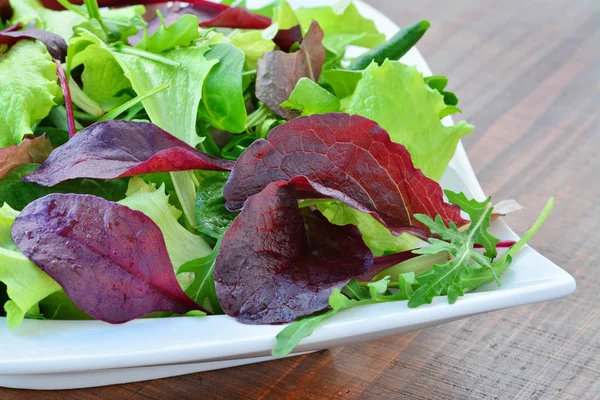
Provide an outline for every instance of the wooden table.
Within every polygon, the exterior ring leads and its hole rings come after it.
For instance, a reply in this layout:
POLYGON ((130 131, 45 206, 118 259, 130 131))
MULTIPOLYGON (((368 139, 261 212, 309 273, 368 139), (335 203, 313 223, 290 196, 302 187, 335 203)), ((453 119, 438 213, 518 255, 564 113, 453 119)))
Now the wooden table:
POLYGON ((410 398, 449 399, 600 399, 600 268, 597 255, 600 251, 600 78, 600 0, 478 0, 446 1, 370 0, 373 4, 401 25, 427 17, 433 25, 419 46, 434 72, 450 76, 450 87, 459 94, 465 118, 477 126, 475 133, 464 140, 470 157, 486 192, 498 199, 514 198, 527 208, 506 220, 519 233, 524 232, 551 195, 557 197, 557 208, 531 244, 575 276, 579 287, 574 295, 562 300, 510 309, 374 342, 339 348, 296 358, 169 379, 78 391, 52 393, 0 390, 0 399, 90 399, 94 398, 203 399, 317 399, 395 399, 410 398))

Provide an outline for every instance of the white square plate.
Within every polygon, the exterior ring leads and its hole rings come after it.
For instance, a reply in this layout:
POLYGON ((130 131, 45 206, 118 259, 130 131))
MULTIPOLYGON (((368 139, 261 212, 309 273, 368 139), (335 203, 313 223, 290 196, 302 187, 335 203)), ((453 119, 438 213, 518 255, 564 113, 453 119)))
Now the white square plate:
MULTIPOLYGON (((213 316, 202 318, 143 319, 116 326, 97 321, 49 321, 27 320, 17 329, 9 330, 4 320, 0 317, 0 386, 35 389, 62 389, 98 386, 153 379, 260 362, 272 359, 270 354, 281 326, 260 326, 244 325, 227 316, 213 316)), ((331 318, 301 343, 297 354, 395 335, 499 309, 554 299, 567 295, 575 290, 575 281, 570 275, 529 247, 525 247, 515 258, 512 266, 502 277, 502 285, 499 289, 493 283, 461 298, 453 305, 449 305, 445 297, 435 298, 433 304, 410 310, 405 302, 378 304, 347 310, 331 318)), ((458 150, 442 181, 443 186, 479 199, 485 198, 462 146, 458 150)), ((399 28, 386 17, 368 5, 356 2, 362 14, 374 20, 380 30, 390 38, 399 28)), ((426 75, 432 74, 417 50, 413 50, 402 59, 407 64, 415 65, 426 75)), ((492 227, 493 233, 502 239, 515 239, 516 235, 501 221, 496 221, 492 227)), ((324 1, 292 1, 296 5, 317 5, 324 1)))

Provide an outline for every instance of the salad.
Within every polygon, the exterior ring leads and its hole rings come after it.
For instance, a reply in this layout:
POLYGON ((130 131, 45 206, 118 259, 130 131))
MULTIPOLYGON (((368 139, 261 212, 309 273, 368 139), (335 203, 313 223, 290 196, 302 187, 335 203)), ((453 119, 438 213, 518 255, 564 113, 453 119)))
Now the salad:
POLYGON ((366 304, 405 301, 410 309, 431 303, 435 296, 447 296, 449 304, 486 283, 500 282, 512 259, 543 223, 553 205, 552 198, 532 228, 517 242, 500 241, 487 230, 498 215, 490 199, 480 202, 441 188, 439 182, 461 139, 475 128, 464 121, 447 127, 441 119, 460 112, 456 95, 446 90, 448 79, 442 75, 425 77, 415 68, 399 61, 429 29, 428 21, 417 21, 388 39, 347 0, 328 6, 294 9, 284 0, 279 0, 259 9, 248 9, 245 1, 215 3, 203 0, 174 3, 157 0, 85 0, 78 5, 65 0, 11 0, 0 30, 0 296, 8 326, 14 329, 26 319, 95 319, 119 325, 137 318, 205 317, 224 313, 244 324, 283 324, 272 354, 283 358, 330 316, 366 304), (349 58, 348 48, 364 47, 362 56, 349 58))

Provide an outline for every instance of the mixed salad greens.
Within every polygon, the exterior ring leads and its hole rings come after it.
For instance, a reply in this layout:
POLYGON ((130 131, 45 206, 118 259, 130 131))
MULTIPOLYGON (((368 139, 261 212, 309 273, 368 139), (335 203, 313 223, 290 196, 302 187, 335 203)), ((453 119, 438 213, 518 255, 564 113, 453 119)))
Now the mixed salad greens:
POLYGON ((430 23, 421 20, 388 39, 348 1, 320 7, 294 9, 284 0, 278 0, 260 9, 248 10, 245 1, 214 3, 202 0, 170 4, 147 10, 143 5, 167 1, 86 0, 79 6, 66 0, 10 0, 11 15, 0 31, 0 259, 0 295, 8 325, 14 329, 25 319, 95 319, 119 324, 141 317, 199 316, 226 314, 246 324, 289 324, 279 333, 273 355, 286 356, 324 320, 348 308, 381 302, 404 301, 412 308, 431 303, 435 296, 447 296, 449 303, 489 282, 498 282, 514 256, 545 220, 552 206, 552 199, 532 229, 517 243, 500 241, 487 231, 495 213, 490 198, 482 203, 443 189, 438 184, 461 138, 474 130, 465 120, 448 127, 441 120, 460 111, 456 95, 445 90, 448 80, 442 76, 424 77, 417 69, 398 61, 424 35, 430 23), (347 58, 349 45, 368 49, 359 58, 347 58))

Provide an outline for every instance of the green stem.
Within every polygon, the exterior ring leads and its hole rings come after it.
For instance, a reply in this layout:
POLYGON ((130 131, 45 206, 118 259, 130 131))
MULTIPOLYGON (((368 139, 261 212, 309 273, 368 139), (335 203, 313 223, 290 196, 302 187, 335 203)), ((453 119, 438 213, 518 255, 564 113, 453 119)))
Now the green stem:
POLYGON ((87 19, 89 15, 84 12, 78 7, 72 4, 67 0, 58 0, 56 1, 66 9, 75 13, 87 19))
POLYGON ((104 112, 100 105, 92 99, 86 94, 82 90, 79 86, 73 79, 74 78, 69 78, 69 88, 71 95, 71 99, 74 104, 89 115, 99 118, 103 116, 104 112))
POLYGON ((263 121, 271 114, 271 110, 262 103, 261 103, 258 109, 251 113, 248 117, 246 125, 244 130, 248 130, 253 127, 257 125, 263 121))
POLYGON ((73 113, 74 113, 74 117, 78 120, 89 122, 97 122, 98 118, 85 112, 74 110, 73 113))
POLYGON ((133 107, 141 103, 148 98, 153 96, 169 88, 170 86, 169 84, 165 83, 138 96, 117 107, 106 114, 98 120, 101 121, 112 120, 133 107))
POLYGON ((181 66, 181 63, 176 61, 170 60, 164 57, 142 50, 123 45, 117 45, 114 50, 123 54, 127 54, 137 56, 148 59, 153 61, 172 66, 177 67, 177 68, 181 66))

